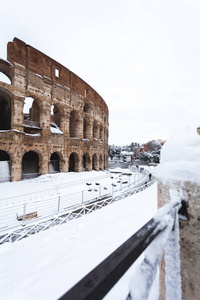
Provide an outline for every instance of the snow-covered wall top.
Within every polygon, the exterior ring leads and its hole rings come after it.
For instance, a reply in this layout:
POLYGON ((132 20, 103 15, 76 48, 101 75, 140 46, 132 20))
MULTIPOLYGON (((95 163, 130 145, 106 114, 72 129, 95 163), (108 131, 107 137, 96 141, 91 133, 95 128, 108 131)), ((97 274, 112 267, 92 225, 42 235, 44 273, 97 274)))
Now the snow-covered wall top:
POLYGON ((192 129, 187 129, 187 130, 171 137, 164 145, 161 152, 161 159, 160 164, 157 169, 157 177, 163 181, 189 181, 194 182, 200 184, 200 137, 197 132, 190 130, 192 129))

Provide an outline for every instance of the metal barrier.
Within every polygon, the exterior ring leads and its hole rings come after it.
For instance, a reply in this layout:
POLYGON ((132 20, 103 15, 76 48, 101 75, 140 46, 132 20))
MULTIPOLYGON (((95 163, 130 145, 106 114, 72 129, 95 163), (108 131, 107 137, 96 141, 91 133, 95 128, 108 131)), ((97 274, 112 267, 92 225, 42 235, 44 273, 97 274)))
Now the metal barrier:
MULTIPOLYGON (((157 180, 152 180, 140 187, 119 192, 118 194, 102 194, 100 199, 96 198, 90 194, 91 192, 86 191, 90 197, 83 203, 79 203, 79 201, 74 198, 74 194, 70 197, 62 199, 60 197, 56 198, 46 199, 46 201, 36 201, 32 203, 25 203, 22 205, 15 205, 12 210, 8 207, 1 211, 0 228, 0 244, 10 241, 11 242, 17 241, 23 238, 54 226, 62 224, 79 217, 111 204, 112 203, 123 199, 129 196, 139 192, 145 189, 154 183, 157 180)), ((113 191, 111 186, 110 192, 113 191)), ((109 191, 103 190, 105 193, 109 191)))
MULTIPOLYGON (((69 300, 73 299, 80 300, 98 300, 102 299, 124 274, 149 245, 162 233, 168 231, 167 239, 171 231, 175 230, 178 209, 180 208, 180 204, 178 203, 173 204, 169 203, 165 207, 161 208, 155 216, 115 251, 94 269, 61 297, 58 300, 69 300)), ((142 263, 143 274, 142 275, 140 287, 132 287, 129 295, 127 295, 126 300, 143 300, 148 299, 148 294, 154 278, 155 270, 162 256, 164 250, 162 242, 161 244, 161 251, 158 250, 158 253, 154 254, 155 258, 153 262, 146 257, 142 263), (136 297, 134 294, 134 289, 138 288, 142 291, 138 293, 136 297)), ((175 296, 173 299, 177 299, 175 296)), ((140 278, 141 274, 139 274, 140 278)))
POLYGON ((26 194, 22 194, 18 196, 1 199, 0 200, 0 207, 1 207, 14 204, 23 203, 31 201, 38 199, 43 199, 51 197, 57 195, 59 190, 64 189, 70 187, 79 185, 84 184, 87 182, 91 182, 103 179, 109 178, 110 176, 109 174, 105 174, 105 175, 82 179, 78 180, 70 181, 59 184, 57 184, 54 188, 43 190, 37 192, 26 194))
MULTIPOLYGON (((107 197, 112 196, 118 200, 122 199, 136 192, 137 189, 131 189, 130 191, 130 186, 136 183, 140 180, 144 180, 145 173, 140 173, 137 177, 133 178, 133 182, 126 180, 127 181, 120 180, 115 184, 100 185, 98 182, 94 183, 88 182, 88 189, 82 190, 72 194, 60 195, 58 190, 56 195, 54 195, 52 190, 52 196, 45 199, 40 199, 34 198, 35 194, 32 195, 32 199, 28 201, 25 200, 22 204, 19 200, 19 202, 12 205, 1 207, 0 229, 0 234, 6 232, 11 229, 16 228, 21 228, 21 226, 25 226, 26 224, 30 224, 44 218, 46 219, 50 218, 55 215, 60 214, 68 210, 73 207, 80 207, 87 204, 101 199, 107 197), (125 189, 129 189, 124 194, 120 192, 125 189), (119 192, 119 195, 115 193, 119 192)), ((143 187, 139 187, 138 190, 139 191, 145 188, 143 187)), ((41 196, 46 194, 44 192, 40 192, 41 196)))

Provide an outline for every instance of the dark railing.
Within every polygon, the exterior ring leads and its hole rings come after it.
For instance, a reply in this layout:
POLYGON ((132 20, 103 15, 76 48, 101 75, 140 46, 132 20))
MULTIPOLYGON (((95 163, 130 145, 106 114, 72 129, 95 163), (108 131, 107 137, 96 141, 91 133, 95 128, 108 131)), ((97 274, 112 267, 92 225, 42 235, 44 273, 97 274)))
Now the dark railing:
MULTIPOLYGON (((162 222, 162 217, 160 217, 161 213, 165 215, 172 215, 172 220, 171 224, 173 224, 175 220, 176 212, 180 205, 179 203, 173 204, 169 203, 159 210, 156 215, 131 237, 115 251, 94 269, 67 292, 63 296, 58 299, 63 300, 69 300, 73 299, 80 300, 98 300, 102 299, 117 282, 144 251, 159 234, 164 231, 168 226, 168 222, 162 222)), ((130 295, 127 295, 127 299, 131 299, 130 295)), ((171 226, 170 231, 171 229, 175 226, 171 226)))

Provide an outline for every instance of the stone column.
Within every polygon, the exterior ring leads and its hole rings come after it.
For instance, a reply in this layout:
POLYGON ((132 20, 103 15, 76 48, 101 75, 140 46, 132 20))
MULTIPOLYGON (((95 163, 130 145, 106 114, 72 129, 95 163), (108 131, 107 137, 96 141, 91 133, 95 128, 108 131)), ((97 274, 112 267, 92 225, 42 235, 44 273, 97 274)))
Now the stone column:
POLYGON ((21 131, 23 131, 23 123, 24 119, 23 114, 23 110, 25 97, 23 96, 18 96, 14 95, 13 102, 12 110, 11 115, 11 128, 14 129, 21 131))
POLYGON ((40 175, 44 175, 49 173, 49 162, 48 155, 43 154, 41 158, 41 156, 39 156, 39 171, 40 175))
POLYGON ((93 121, 91 120, 90 119, 87 130, 87 135, 88 139, 92 140, 93 142, 93 121))
POLYGON ((83 122, 84 120, 82 115, 78 114, 78 120, 75 122, 77 122, 76 129, 76 137, 80 138, 78 139, 83 139, 83 122))
POLYGON ((69 130, 70 118, 70 114, 71 113, 67 112, 66 113, 60 116, 60 127, 61 131, 65 134, 63 135, 69 138, 69 130))
POLYGON ((15 152, 12 157, 11 160, 11 181, 18 181, 22 180, 22 159, 17 152, 15 152))
POLYGON ((51 112, 50 108, 46 109, 48 108, 42 108, 44 109, 40 109, 40 128, 41 126, 43 136, 49 135, 51 134, 50 127, 51 112))
POLYGON ((68 172, 68 163, 69 157, 68 159, 67 154, 64 150, 63 157, 64 158, 60 159, 60 172, 68 172))

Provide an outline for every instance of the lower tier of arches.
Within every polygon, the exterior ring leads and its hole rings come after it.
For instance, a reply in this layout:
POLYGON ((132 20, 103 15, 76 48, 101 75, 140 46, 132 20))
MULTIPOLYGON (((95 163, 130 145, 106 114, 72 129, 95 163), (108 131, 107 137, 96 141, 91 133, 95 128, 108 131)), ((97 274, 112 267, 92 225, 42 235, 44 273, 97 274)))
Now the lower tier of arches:
POLYGON ((39 175, 50 174, 61 172, 76 172, 97 170, 102 170, 107 168, 108 155, 105 153, 96 153, 93 151, 88 152, 86 151, 82 151, 79 149, 68 150, 66 154, 64 151, 55 151, 55 149, 51 149, 51 151, 42 152, 41 150, 35 147, 30 147, 30 149, 25 150, 18 148, 18 152, 10 153, 7 151, 0 148, 0 182, 11 181, 17 181, 25 179, 35 178, 39 176, 39 175))

